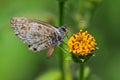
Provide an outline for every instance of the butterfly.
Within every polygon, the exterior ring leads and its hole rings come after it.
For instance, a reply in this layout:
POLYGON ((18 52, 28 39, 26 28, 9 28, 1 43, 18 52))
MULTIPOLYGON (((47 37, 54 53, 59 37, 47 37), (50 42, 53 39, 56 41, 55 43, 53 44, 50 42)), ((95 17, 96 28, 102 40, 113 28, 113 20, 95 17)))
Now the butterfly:
POLYGON ((33 19, 29 19, 24 17, 12 17, 10 21, 12 29, 14 30, 14 32, 23 42, 24 43, 29 47, 29 49, 35 52, 36 52, 49 48, 48 52, 47 53, 47 57, 51 56, 52 52, 53 53, 55 46, 60 44, 66 36, 67 28, 64 26, 60 26, 62 27, 56 28, 56 27, 42 21, 37 20, 33 19))

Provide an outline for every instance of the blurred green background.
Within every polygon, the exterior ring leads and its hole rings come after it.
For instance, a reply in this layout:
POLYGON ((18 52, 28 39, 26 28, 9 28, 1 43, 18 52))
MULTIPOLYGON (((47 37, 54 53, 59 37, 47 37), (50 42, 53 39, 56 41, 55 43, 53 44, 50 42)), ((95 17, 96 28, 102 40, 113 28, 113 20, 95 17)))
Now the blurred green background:
MULTIPOLYGON (((58 26, 59 11, 58 2, 57 0, 28 0, 30 1, 24 0, 0 0, 0 80, 58 80, 58 77, 60 77, 59 66, 58 52, 58 48, 57 47, 53 54, 50 58, 46 58, 46 54, 47 50, 44 50, 35 54, 31 51, 29 51, 27 46, 23 44, 23 42, 18 39, 15 35, 13 31, 10 27, 10 18, 18 16, 18 17, 21 16, 30 18, 37 19, 47 22, 56 26, 58 26)), ((90 73, 89 77, 93 77, 88 79, 89 80, 120 80, 120 50, 120 20, 120 11, 119 7, 120 3, 120 0, 105 0, 102 2, 95 8, 94 13, 91 13, 91 17, 89 25, 86 29, 87 30, 95 37, 99 48, 100 49, 95 52, 96 56, 91 58, 86 64, 86 65, 90 67, 90 73)), ((80 4, 82 0, 67 0, 66 3, 64 10, 65 9, 64 23, 74 32, 79 30, 78 29, 77 21, 79 18, 79 10, 81 9, 80 4)), ((67 66, 68 70, 68 80, 72 80, 72 79, 73 74, 70 73, 73 68, 77 65, 71 61, 66 61, 65 59, 65 64, 70 66, 67 66), (72 69, 71 70, 71 65, 72 65, 72 69)))

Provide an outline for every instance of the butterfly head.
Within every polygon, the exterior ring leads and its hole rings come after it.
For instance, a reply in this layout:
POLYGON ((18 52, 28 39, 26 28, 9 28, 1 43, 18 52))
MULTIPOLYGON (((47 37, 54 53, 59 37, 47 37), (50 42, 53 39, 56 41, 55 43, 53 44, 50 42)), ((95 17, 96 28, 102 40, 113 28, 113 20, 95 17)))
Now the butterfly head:
POLYGON ((58 38, 59 40, 60 41, 64 41, 62 40, 66 37, 67 27, 66 26, 62 26, 58 28, 60 34, 58 38))
POLYGON ((66 26, 62 26, 59 28, 60 32, 67 32, 67 27, 66 26))

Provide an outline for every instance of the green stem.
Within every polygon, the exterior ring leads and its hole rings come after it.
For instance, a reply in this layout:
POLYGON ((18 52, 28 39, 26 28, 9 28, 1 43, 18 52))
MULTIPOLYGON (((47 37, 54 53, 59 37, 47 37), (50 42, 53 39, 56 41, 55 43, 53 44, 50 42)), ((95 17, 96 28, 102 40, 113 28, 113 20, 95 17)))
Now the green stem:
POLYGON ((59 3, 59 26, 63 25, 63 21, 64 15, 63 16, 64 12, 63 14, 64 10, 64 2, 62 1, 60 2, 59 3))
MULTIPOLYGON (((63 25, 64 11, 64 7, 65 1, 61 0, 59 0, 59 26, 62 26, 63 25)), ((61 74, 61 78, 62 76, 61 80, 65 80, 65 76, 64 65, 64 55, 61 49, 59 56, 60 54, 59 59, 60 57, 60 64, 61 74)), ((61 44, 61 46, 62 46, 62 45, 61 44)))
POLYGON ((80 80, 84 80, 84 63, 80 63, 80 80))
POLYGON ((61 80, 65 80, 65 76, 64 67, 64 58, 63 60, 64 56, 62 52, 63 51, 60 51, 60 57, 59 55, 60 60, 60 64, 61 74, 61 80))

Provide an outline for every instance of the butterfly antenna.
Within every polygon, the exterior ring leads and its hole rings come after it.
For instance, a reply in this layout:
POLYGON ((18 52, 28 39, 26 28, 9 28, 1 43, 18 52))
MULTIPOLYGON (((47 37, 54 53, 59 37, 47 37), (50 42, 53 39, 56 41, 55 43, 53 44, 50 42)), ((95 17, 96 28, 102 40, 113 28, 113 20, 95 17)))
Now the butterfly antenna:
POLYGON ((70 27, 67 27, 68 31, 67 29, 66 36, 66 38, 69 39, 70 35, 71 37, 72 31, 70 27))
POLYGON ((68 50, 64 49, 58 45, 58 46, 64 53, 68 53, 68 50))
POLYGON ((66 38, 69 39, 68 34, 68 30, 66 33, 66 38))
POLYGON ((61 42, 66 45, 68 44, 64 41, 61 42))

